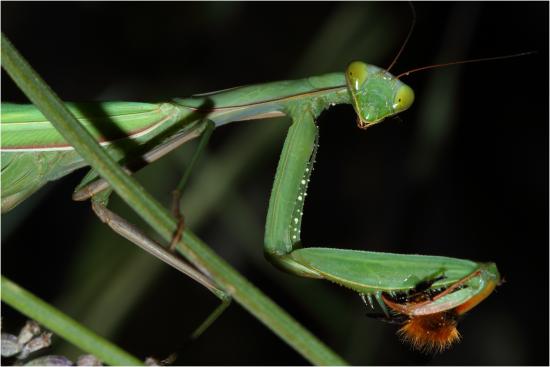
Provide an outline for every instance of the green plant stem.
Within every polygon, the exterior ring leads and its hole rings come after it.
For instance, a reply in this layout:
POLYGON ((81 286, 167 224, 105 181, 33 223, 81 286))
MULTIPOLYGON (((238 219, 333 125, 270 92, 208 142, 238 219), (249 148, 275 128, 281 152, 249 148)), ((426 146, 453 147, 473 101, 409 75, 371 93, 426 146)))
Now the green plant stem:
MULTIPOLYGON (((15 49, 2 33, 2 65, 20 88, 60 133, 99 174, 109 182, 114 191, 169 243, 178 225, 168 211, 163 207, 140 185, 130 176, 124 173, 120 167, 108 155, 68 110, 63 103, 15 49)), ((346 362, 303 327, 217 255, 197 237, 187 229, 177 247, 178 251, 190 261, 199 267, 206 270, 215 282, 239 303, 278 335, 293 348, 312 363, 324 365, 342 365, 346 362)))
POLYGON ((30 318, 37 321, 57 335, 72 343, 78 347, 94 355, 102 361, 111 365, 143 365, 143 362, 123 350, 80 324, 60 311, 8 279, 2 275, 1 278, 1 294, 2 300, 30 318))

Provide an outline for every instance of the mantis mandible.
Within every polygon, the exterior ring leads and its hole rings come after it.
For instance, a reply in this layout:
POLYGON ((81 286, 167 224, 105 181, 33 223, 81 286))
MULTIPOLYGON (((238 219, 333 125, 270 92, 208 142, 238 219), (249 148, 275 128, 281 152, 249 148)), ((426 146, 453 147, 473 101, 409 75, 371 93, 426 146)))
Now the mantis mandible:
MULTIPOLYGON (((112 156, 132 169, 157 159, 186 141, 219 126, 233 122, 286 115, 292 120, 277 169, 266 222, 265 255, 274 265, 296 275, 329 280, 358 292, 369 305, 375 298, 388 319, 392 319, 387 309, 406 317, 404 332, 416 347, 443 349, 458 338, 454 326, 456 317, 468 311, 488 296, 501 280, 496 265, 438 256, 405 255, 315 247, 303 248, 300 239, 301 220, 307 188, 315 158, 318 132, 315 122, 322 111, 335 104, 352 104, 358 116, 358 127, 365 129, 409 108, 415 99, 412 89, 385 69, 358 61, 350 63, 344 73, 333 73, 297 80, 277 82, 242 87, 158 103, 111 102, 92 104, 67 104, 70 109, 112 156), (437 339, 429 338, 431 328, 445 331, 437 339)), ((2 104, 2 212, 9 211, 49 181, 57 179, 85 165, 84 161, 60 135, 35 107, 27 105, 2 104)), ((93 197, 95 212, 115 230, 195 279, 223 298, 225 293, 212 284, 201 270, 186 266, 170 252, 162 249, 108 210, 102 205, 108 185, 91 172, 75 192, 74 199, 81 200, 93 197)))

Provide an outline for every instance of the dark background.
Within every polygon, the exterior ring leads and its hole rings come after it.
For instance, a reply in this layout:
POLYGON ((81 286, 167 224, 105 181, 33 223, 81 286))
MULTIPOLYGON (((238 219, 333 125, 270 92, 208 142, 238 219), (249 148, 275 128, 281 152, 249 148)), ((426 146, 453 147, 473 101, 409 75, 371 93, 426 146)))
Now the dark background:
MULTIPOLYGON (((285 118, 229 125, 216 131, 185 195, 185 213, 189 226, 226 260, 352 364, 548 364, 548 2, 492 3, 415 3, 418 20, 411 40, 392 72, 399 73, 422 65, 537 50, 537 55, 422 72, 402 79, 414 88, 417 100, 410 110, 367 131, 357 130, 352 106, 335 106, 320 116, 320 149, 305 208, 302 236, 305 244, 382 251, 441 255, 496 262, 507 282, 466 317, 459 327, 464 340, 444 354, 431 357, 413 352, 395 336, 396 327, 365 317, 366 309, 357 295, 329 283, 294 277, 278 271, 262 258, 263 228, 272 181, 288 122, 285 118)), ((64 100, 160 100, 246 84, 295 78, 343 70, 350 60, 357 59, 388 67, 405 37, 412 18, 408 3, 2 3, 2 31, 64 100)), ((71 194, 85 169, 47 186, 2 219, 2 273, 140 358, 178 353, 177 364, 308 364, 305 360, 238 305, 234 304, 198 341, 187 343, 187 337, 218 303, 210 293, 112 233, 93 216, 88 204, 71 202, 71 194)), ((193 149, 191 144, 138 174, 139 179, 165 204, 193 149)), ((6 306, 2 308, 2 331, 16 333, 26 318, 6 306)), ((25 102, 25 98, 2 70, 2 101, 25 102)), ((62 353, 74 359, 79 352, 55 337, 52 353, 62 353)), ((117 198, 111 207, 139 222, 117 198)))

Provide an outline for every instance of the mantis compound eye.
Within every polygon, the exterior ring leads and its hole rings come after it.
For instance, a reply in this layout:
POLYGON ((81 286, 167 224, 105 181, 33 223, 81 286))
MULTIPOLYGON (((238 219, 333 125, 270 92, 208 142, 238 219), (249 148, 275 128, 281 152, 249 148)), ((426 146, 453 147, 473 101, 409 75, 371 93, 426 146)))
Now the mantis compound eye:
POLYGON ((347 84, 349 89, 354 92, 359 90, 366 80, 368 76, 367 65, 366 63, 359 61, 354 61, 349 64, 346 70, 346 78, 347 84))
POLYGON ((395 113, 403 111, 407 109, 411 106, 414 101, 414 91, 407 85, 403 84, 398 88, 394 98, 393 107, 395 113))
POLYGON ((371 116, 366 92, 366 82, 368 78, 368 65, 361 61, 352 61, 346 69, 345 76, 347 86, 351 96, 351 102, 358 116, 358 121, 357 121, 359 128, 364 129, 372 125, 371 116))

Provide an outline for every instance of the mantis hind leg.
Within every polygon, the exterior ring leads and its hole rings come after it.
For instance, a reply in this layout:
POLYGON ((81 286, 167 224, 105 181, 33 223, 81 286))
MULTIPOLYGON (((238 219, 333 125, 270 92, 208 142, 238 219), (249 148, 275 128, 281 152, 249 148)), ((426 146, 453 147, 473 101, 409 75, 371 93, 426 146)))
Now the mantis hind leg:
MULTIPOLYGON (((129 174, 136 172, 147 165, 163 157, 167 154, 176 149, 186 142, 199 136, 205 129, 207 121, 202 120, 196 128, 190 131, 186 131, 179 133, 163 142, 159 145, 152 148, 141 155, 125 163, 123 166, 124 171, 129 174)), ((74 192, 72 198, 76 201, 82 201, 90 199, 94 195, 111 187, 105 179, 101 178, 95 170, 91 170, 77 187, 74 192)))
POLYGON ((187 263, 183 259, 151 239, 141 230, 107 208, 108 197, 112 194, 109 189, 91 197, 93 211, 97 216, 115 232, 138 246, 144 250, 202 285, 206 288, 221 300, 221 304, 199 325, 191 335, 191 339, 196 339, 217 319, 230 304, 232 299, 230 295, 220 287, 214 283, 207 274, 192 265, 187 263))
MULTIPOLYGON (((189 277, 205 287, 221 300, 221 303, 191 335, 191 339, 198 338, 223 312, 231 302, 231 296, 211 280, 206 270, 186 262, 173 251, 175 245, 179 243, 183 229, 183 216, 176 234, 172 242, 169 250, 151 239, 142 231, 106 207, 111 191, 107 182, 102 179, 92 180, 87 176, 75 192, 72 199, 79 200, 91 199, 93 212, 115 232, 189 277)), ((206 122, 203 136, 189 166, 176 189, 177 197, 173 204, 174 210, 180 213, 179 204, 182 190, 197 159, 207 142, 214 128, 214 123, 206 122)), ((155 161, 195 136, 187 134, 170 140, 146 153, 139 160, 148 163, 155 161)), ((126 171, 130 173, 142 167, 138 166, 133 169, 126 167, 126 171)))

